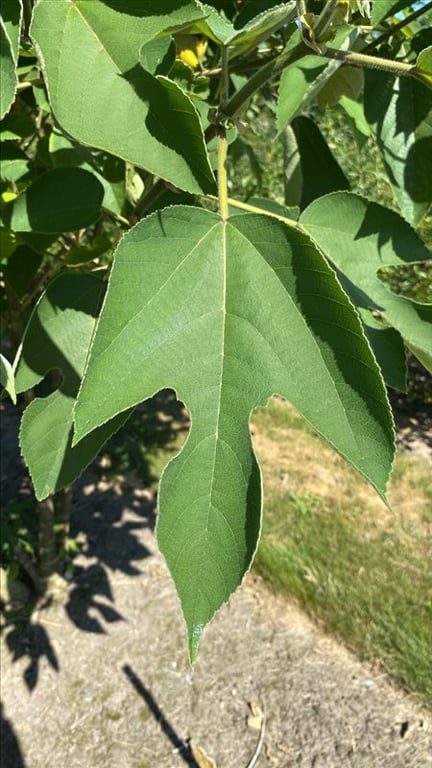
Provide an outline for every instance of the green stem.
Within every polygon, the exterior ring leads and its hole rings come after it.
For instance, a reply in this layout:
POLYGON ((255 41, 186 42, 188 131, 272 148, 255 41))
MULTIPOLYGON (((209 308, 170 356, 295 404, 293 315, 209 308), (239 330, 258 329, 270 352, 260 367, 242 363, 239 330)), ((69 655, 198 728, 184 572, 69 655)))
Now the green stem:
POLYGON ((221 97, 220 108, 223 113, 224 110, 229 97, 229 68, 228 47, 223 44, 221 51, 221 97))
POLYGON ((313 32, 315 40, 319 42, 322 37, 327 31, 331 25, 335 13, 339 4, 339 0, 328 0, 317 20, 314 26, 313 32))
MULTIPOLYGON (((228 217, 228 190, 227 161, 228 143, 226 135, 226 128, 222 125, 217 125, 218 141, 218 188, 219 210, 220 215, 223 221, 227 221, 228 217)), ((227 105, 229 93, 229 71, 228 50, 227 46, 222 46, 222 53, 221 93, 220 110, 223 113, 227 105)))
POLYGON ((296 4, 297 8, 297 15, 298 19, 301 19, 307 12, 306 0, 297 0, 296 4))
POLYGON ((223 221, 227 220, 229 215, 228 208, 228 189, 227 166, 227 145, 228 145, 225 128, 221 127, 219 130, 218 139, 218 189, 219 211, 221 217, 223 221))
POLYGON ((414 64, 408 64, 391 60, 350 51, 344 51, 325 47, 322 51, 322 55, 328 58, 338 60, 345 64, 356 67, 364 67, 389 72, 397 76, 407 76, 411 75, 416 76, 416 68, 414 64))
POLYGON ((298 228, 300 227, 299 223, 295 220, 258 207, 244 202, 238 201, 232 198, 227 198, 227 203, 231 206, 248 212, 260 214, 272 217, 277 219, 291 226, 298 228))
POLYGON ((258 70, 245 84, 240 90, 235 93, 227 103, 224 110, 224 115, 234 120, 237 118, 248 102, 259 89, 276 74, 285 67, 293 63, 309 53, 307 46, 300 42, 297 46, 290 51, 288 55, 284 54, 283 52, 258 70))
MULTIPOLYGON (((241 74, 245 72, 250 72, 250 70, 259 68, 275 60, 281 51, 267 56, 262 56, 258 58, 236 64, 233 65, 230 69, 230 74, 241 74)), ((222 67, 218 66, 211 69, 205 70, 201 73, 199 73, 201 77, 214 78, 221 78, 222 67)))

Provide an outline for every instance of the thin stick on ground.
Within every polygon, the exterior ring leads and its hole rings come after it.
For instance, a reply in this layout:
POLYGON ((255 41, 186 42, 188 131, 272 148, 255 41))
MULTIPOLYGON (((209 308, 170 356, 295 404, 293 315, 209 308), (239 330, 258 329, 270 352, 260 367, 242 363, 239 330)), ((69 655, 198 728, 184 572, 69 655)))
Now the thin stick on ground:
POLYGON ((263 710, 259 709, 261 717, 261 723, 259 735, 255 749, 253 754, 245 768, 253 768, 256 764, 262 749, 264 743, 265 733, 265 714, 263 710))

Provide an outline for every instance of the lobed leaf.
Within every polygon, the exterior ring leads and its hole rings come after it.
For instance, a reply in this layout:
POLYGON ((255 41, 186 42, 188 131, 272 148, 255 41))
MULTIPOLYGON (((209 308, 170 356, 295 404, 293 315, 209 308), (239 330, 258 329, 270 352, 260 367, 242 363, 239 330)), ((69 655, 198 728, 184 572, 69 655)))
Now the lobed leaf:
POLYGON ((384 498, 394 450, 392 423, 383 383, 355 312, 328 265, 308 236, 271 217, 251 214, 235 216, 226 223, 217 215, 205 210, 180 206, 156 212, 128 232, 119 244, 76 408, 76 439, 81 440, 98 426, 163 388, 172 386, 190 411, 192 427, 184 448, 163 472, 159 493, 158 541, 176 583, 189 633, 190 656, 194 659, 204 626, 238 586, 254 557, 261 525, 261 475, 252 448, 249 426, 250 412, 276 392, 289 399, 311 424, 374 485, 384 498))
POLYGON ((102 158, 97 158, 90 148, 71 141, 58 130, 54 128, 49 138, 49 151, 52 164, 56 168, 72 166, 81 168, 93 174, 103 187, 104 193, 102 204, 103 208, 117 214, 121 213, 125 195, 125 178, 126 174, 124 161, 104 153, 102 158))

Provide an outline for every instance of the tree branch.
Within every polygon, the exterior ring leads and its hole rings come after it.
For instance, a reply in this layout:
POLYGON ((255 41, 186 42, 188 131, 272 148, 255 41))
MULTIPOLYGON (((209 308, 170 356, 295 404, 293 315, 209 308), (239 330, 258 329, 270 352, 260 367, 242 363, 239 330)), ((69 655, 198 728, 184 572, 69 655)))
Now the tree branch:
POLYGON ((432 0, 431 0, 416 10, 411 14, 396 24, 391 26, 377 38, 370 43, 363 49, 363 53, 367 53, 370 51, 374 50, 383 42, 394 34, 410 24, 411 22, 432 9, 432 0))

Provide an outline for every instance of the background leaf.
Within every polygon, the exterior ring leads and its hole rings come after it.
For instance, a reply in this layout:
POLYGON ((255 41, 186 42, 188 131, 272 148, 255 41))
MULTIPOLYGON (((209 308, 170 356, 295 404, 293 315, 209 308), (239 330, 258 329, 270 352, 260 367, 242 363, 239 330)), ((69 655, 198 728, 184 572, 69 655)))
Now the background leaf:
POLYGON ((94 175, 102 185, 104 189, 104 194, 102 204, 104 208, 115 213, 120 214, 124 203, 126 170, 124 161, 109 155, 98 153, 99 157, 89 148, 72 141, 65 136, 58 130, 54 128, 49 138, 49 148, 50 158, 54 167, 76 166, 88 171, 94 175))
POLYGON ((374 26, 378 25, 383 20, 407 8, 407 0, 378 0, 378 2, 375 0, 372 4, 371 23, 374 26))
MULTIPOLYGON (((277 110, 277 128, 280 133, 298 112, 309 91, 315 86, 316 78, 329 67, 329 62, 318 55, 310 55, 302 58, 300 62, 287 67, 283 71, 280 82, 278 103, 277 110)), ((290 40, 296 39, 296 43, 299 44, 301 40, 300 32, 296 32, 290 40)), ((333 67, 334 72, 337 67, 333 67)))
MULTIPOLYGON (((309 103, 313 101, 327 82, 338 70, 341 62, 335 61, 330 61, 321 56, 312 54, 303 56, 300 60, 287 66, 283 71, 280 81, 276 123, 278 132, 282 131, 289 122, 309 103)), ((339 28, 334 40, 329 43, 329 47, 344 49, 348 41, 353 42, 357 33, 348 24, 339 28)), ((299 30, 295 30, 286 47, 285 52, 287 54, 301 44, 302 38, 299 30)))
POLYGON ((113 419, 87 436, 77 445, 72 447, 72 412, 104 288, 103 282, 94 275, 63 273, 52 282, 34 310, 26 330, 16 377, 17 393, 31 388, 40 382, 49 371, 55 369, 61 372, 62 380, 58 389, 45 398, 36 397, 24 411, 20 431, 21 449, 33 480, 36 496, 40 500, 74 481, 88 465, 111 435, 126 421, 128 413, 113 419))
POLYGON ((419 261, 430 261, 432 256, 415 231, 397 214, 379 205, 352 194, 341 192, 329 195, 313 202, 301 215, 300 222, 338 270, 343 286, 357 306, 365 310, 375 312, 400 333, 407 345, 421 351, 428 368, 432 369, 432 307, 414 302, 393 293, 385 287, 379 278, 378 270, 386 265, 402 264, 419 261))
POLYGON ((416 61, 416 67, 423 72, 424 72, 432 77, 432 44, 423 49, 419 54, 416 61))
POLYGON ((0 120, 8 112, 14 100, 15 96, 16 87, 18 80, 16 70, 18 58, 19 43, 22 19, 22 5, 21 0, 2 0, 0 19, 0 120))
POLYGON ((18 146, 7 144, 2 146, 0 162, 0 176, 2 180, 9 181, 16 181, 26 174, 28 172, 29 164, 29 159, 23 151, 18 146))
POLYGON ((38 253, 26 244, 22 244, 14 248, 13 252, 9 257, 6 264, 3 267, 3 273, 7 282, 18 296, 24 296, 29 289, 32 282, 42 262, 43 258, 42 254, 38 253))
POLYGON ((169 36, 153 39, 143 45, 140 50, 140 65, 149 72, 154 75, 160 74, 164 75, 168 74, 175 61, 176 55, 176 46, 174 40, 169 36))
POLYGON ((173 387, 191 412, 192 428, 184 448, 163 472, 159 497, 158 540, 176 584, 189 632, 190 654, 194 660, 204 626, 238 586, 253 557, 257 544, 261 519, 261 478, 251 445, 248 420, 255 405, 264 404, 275 391, 288 398, 314 427, 375 485, 383 497, 394 451, 392 424, 382 380, 363 335, 358 317, 336 280, 334 274, 307 236, 267 216, 249 214, 234 217, 225 225, 217 215, 199 208, 174 207, 150 216, 125 235, 116 252, 107 293, 76 408, 76 436, 80 440, 94 428, 165 387, 173 387))
POLYGON ((167 27, 183 24, 203 14, 191 0, 180 2, 166 1, 167 12, 161 15, 145 9, 144 3, 128 3, 121 14, 118 3, 95 0, 66 0, 54 4, 48 0, 40 0, 35 8, 31 32, 44 69, 51 105, 56 118, 67 133, 79 141, 104 150, 167 180, 184 190, 194 193, 215 191, 215 181, 210 167, 199 117, 191 101, 176 84, 162 77, 154 77, 140 66, 140 51, 143 44, 167 27))
POLYGON ((339 164, 334 157, 319 129, 315 122, 306 116, 299 116, 293 120, 292 125, 296 139, 299 152, 302 176, 302 191, 300 203, 300 209, 304 208, 313 200, 326 194, 338 190, 349 189, 349 182, 339 164))
POLYGON ((0 353, 0 381, 2 388, 4 388, 9 395, 13 403, 16 404, 16 395, 14 375, 12 367, 9 361, 0 353))
POLYGON ((423 84, 412 78, 402 78, 396 79, 390 74, 376 70, 365 70, 365 115, 374 133, 386 170, 402 212, 406 219, 414 225, 418 223, 426 211, 432 200, 432 91, 423 84))
POLYGON ((265 40, 277 29, 293 21, 296 15, 296 3, 292 0, 289 2, 281 3, 277 3, 272 7, 261 12, 245 23, 243 27, 234 33, 228 42, 229 46, 235 49, 229 54, 231 58, 240 55, 249 49, 258 45, 261 41, 265 40))
POLYGON ((104 193, 103 187, 93 174, 80 168, 66 167, 54 169, 41 176, 3 210, 2 219, 6 226, 16 231, 43 233, 56 233, 67 232, 86 227, 93 223, 99 215, 104 193))

